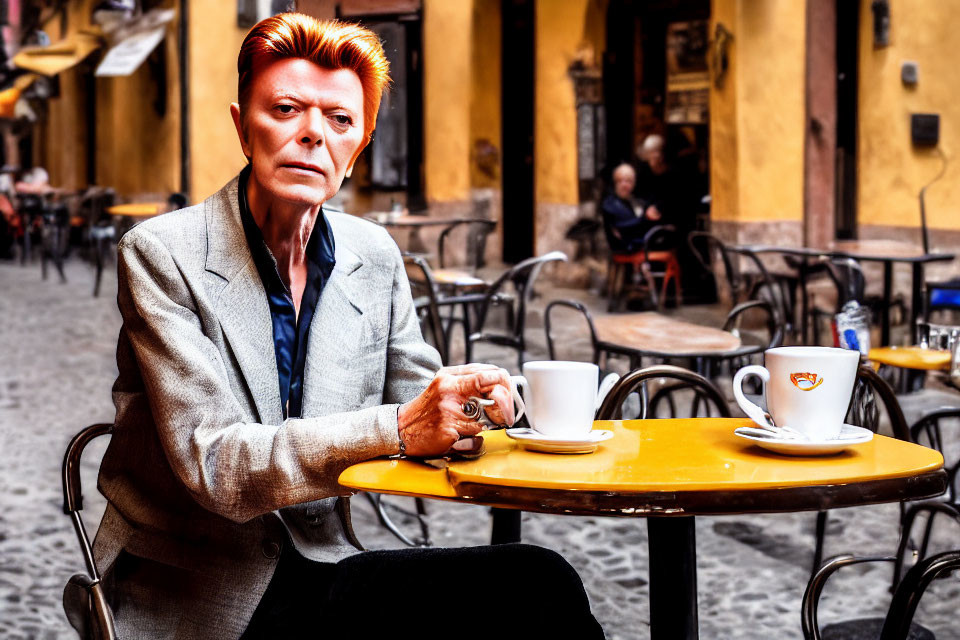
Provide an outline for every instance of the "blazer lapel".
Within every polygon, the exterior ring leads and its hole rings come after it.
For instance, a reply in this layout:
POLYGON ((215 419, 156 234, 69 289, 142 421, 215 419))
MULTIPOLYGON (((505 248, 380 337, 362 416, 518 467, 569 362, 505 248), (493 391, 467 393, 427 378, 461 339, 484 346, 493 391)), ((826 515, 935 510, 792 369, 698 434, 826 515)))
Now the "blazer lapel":
POLYGON ((225 335, 255 404, 262 424, 279 425, 283 420, 271 316, 266 294, 250 252, 242 226, 237 198, 238 183, 236 178, 206 201, 206 214, 208 243, 206 269, 227 281, 217 300, 216 311, 225 335))
POLYGON ((348 359, 360 336, 362 318, 366 305, 363 282, 364 268, 360 257, 342 242, 343 236, 334 233, 336 247, 335 251, 336 265, 320 297, 310 327, 304 375, 303 415, 320 415, 333 411, 340 411, 348 409, 347 403, 340 403, 342 384, 336 377, 345 373, 362 374, 349 364, 348 359))

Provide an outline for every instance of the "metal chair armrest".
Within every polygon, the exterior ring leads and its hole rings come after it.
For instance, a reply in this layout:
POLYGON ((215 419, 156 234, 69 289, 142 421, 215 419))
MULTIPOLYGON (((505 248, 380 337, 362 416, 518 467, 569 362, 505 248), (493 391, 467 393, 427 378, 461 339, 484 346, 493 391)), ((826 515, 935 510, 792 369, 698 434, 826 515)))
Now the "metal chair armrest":
POLYGON ((890 556, 879 556, 857 557, 849 555, 841 555, 826 560, 810 579, 803 595, 801 607, 801 619, 802 629, 805 640, 821 640, 821 636, 818 623, 818 608, 820 596, 827 580, 839 569, 850 565, 871 562, 895 562, 897 558, 890 556))

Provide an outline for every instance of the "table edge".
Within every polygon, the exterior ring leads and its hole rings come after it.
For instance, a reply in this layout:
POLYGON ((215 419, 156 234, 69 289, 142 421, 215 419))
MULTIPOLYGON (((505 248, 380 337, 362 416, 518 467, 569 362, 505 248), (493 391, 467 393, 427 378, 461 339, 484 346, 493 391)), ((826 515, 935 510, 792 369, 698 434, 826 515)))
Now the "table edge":
POLYGON ((664 492, 621 492, 578 490, 561 490, 490 485, 466 481, 456 485, 457 499, 469 503, 534 512, 573 515, 597 515, 631 517, 709 515, 727 515, 741 513, 762 513, 818 511, 834 508, 929 498, 942 494, 947 489, 947 473, 941 468, 921 475, 856 482, 796 487, 710 491, 700 490, 664 492))

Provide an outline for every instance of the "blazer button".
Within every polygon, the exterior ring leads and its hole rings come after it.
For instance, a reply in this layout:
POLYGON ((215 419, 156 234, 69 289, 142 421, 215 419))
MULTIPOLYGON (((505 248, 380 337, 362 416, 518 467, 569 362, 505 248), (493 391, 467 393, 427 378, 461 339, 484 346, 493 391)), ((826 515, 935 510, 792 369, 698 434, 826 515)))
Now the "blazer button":
POLYGON ((269 559, 275 559, 279 557, 281 548, 280 544, 274 541, 267 539, 265 539, 262 544, 262 552, 265 557, 269 559))

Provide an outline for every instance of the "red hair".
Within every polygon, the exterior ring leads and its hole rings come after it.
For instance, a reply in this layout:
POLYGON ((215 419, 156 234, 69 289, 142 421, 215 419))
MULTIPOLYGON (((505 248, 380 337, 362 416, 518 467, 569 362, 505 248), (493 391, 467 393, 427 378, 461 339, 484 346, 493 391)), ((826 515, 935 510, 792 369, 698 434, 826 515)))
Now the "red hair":
POLYGON ((377 34, 359 25, 333 20, 321 20, 299 13, 284 13, 263 20, 254 26, 244 39, 238 58, 238 99, 242 114, 249 98, 256 63, 292 58, 302 58, 328 69, 350 69, 357 73, 362 85, 364 104, 364 127, 365 141, 369 141, 376 124, 377 115, 383 90, 389 81, 389 65, 377 34))

